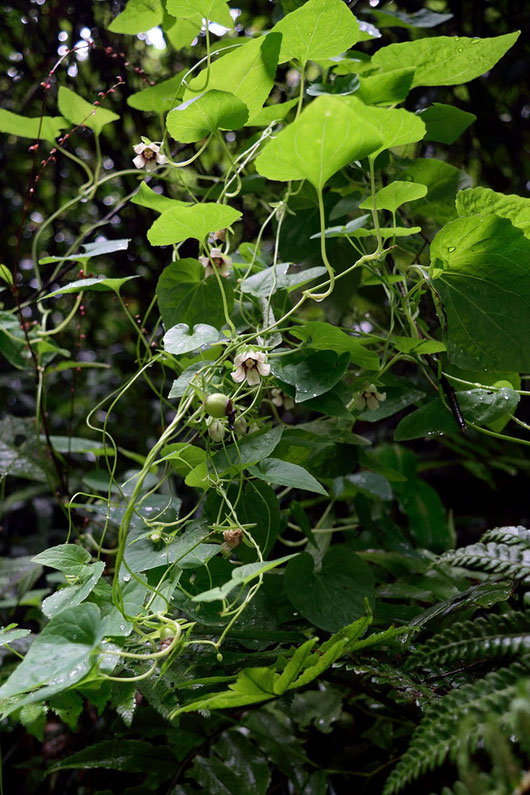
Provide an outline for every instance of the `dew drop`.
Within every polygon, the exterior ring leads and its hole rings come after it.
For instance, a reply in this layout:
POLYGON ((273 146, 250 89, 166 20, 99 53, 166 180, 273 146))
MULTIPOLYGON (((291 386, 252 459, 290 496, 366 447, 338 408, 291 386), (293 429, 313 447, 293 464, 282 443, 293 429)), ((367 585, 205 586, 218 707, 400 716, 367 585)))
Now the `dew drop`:
POLYGON ((474 38, 471 40, 471 44, 475 44, 479 43, 481 39, 479 38, 474 38))
POLYGON ((455 251, 456 249, 456 247, 454 246, 450 246, 449 248, 448 246, 448 251, 451 253, 455 251))
POLYGON ((463 52, 463 48, 461 47, 459 47, 458 50, 459 53, 463 52))
POLYGON ((123 579, 125 583, 126 582, 129 582, 131 579, 131 575, 127 574, 128 575, 125 575, 123 579))

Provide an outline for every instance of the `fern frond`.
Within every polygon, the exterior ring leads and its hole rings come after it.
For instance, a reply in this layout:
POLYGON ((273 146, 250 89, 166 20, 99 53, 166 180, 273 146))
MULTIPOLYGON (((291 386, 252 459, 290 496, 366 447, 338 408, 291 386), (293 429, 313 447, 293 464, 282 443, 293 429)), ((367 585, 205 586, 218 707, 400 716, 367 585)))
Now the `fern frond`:
POLYGON ((493 542, 510 545, 520 545, 521 547, 530 549, 530 530, 521 526, 505 526, 491 529, 484 534, 481 539, 482 543, 489 542, 493 542))
POLYGON ((496 614, 485 617, 455 623, 412 651, 404 666, 405 671, 421 667, 441 667, 465 661, 486 660, 523 654, 530 650, 530 612, 513 612, 503 614, 496 614))
POLYGON ((453 755, 461 739, 457 730, 460 722, 466 715, 473 727, 466 737, 470 748, 476 747, 481 735, 480 721, 494 712, 500 719, 515 694, 518 680, 530 674, 530 657, 508 667, 488 674, 482 679, 453 691, 428 708, 422 721, 412 736, 409 747, 388 779, 382 795, 391 795, 401 790, 413 780, 443 764, 448 754, 453 755))
POLYGON ((530 547, 523 546, 518 544, 504 544, 492 542, 485 543, 481 542, 445 553, 440 559, 452 565, 496 574, 530 583, 530 547))

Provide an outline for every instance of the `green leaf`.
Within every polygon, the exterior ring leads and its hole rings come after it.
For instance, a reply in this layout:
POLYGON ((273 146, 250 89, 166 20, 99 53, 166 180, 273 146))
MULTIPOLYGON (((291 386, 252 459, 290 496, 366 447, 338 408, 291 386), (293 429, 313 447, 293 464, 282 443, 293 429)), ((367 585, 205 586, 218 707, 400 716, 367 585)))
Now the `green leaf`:
POLYGON ((293 327, 290 332, 296 337, 306 342, 307 346, 319 350, 331 350, 338 354, 349 353, 351 361, 361 367, 371 370, 378 370, 380 365, 377 354, 366 349, 359 340, 331 324, 318 321, 310 321, 304 325, 293 327))
POLYGON ((446 349, 445 343, 435 340, 429 340, 410 337, 405 337, 393 336, 391 341, 395 348, 401 352, 408 353, 412 353, 420 355, 444 352, 446 349))
POLYGON ((239 469, 258 463, 265 458, 269 457, 280 441, 283 431, 283 426, 277 426, 269 430, 259 431, 249 435, 240 440, 237 445, 231 445, 215 454, 212 463, 212 469, 220 475, 224 474, 233 467, 239 469))
POLYGON ((331 350, 323 350, 305 357, 300 362, 297 355, 286 356, 275 359, 272 365, 272 373, 281 380, 294 386, 296 390, 295 397, 296 402, 303 402, 319 396, 332 389, 341 379, 348 366, 350 358, 349 352, 338 354, 331 350))
POLYGON ((277 103, 263 107, 248 121, 246 126, 266 126, 275 121, 283 120, 288 114, 291 109, 296 106, 298 100, 296 99, 281 103, 277 103))
POLYGON ((354 98, 348 97, 319 96, 306 107, 296 121, 285 128, 267 145, 256 161, 257 172, 270 179, 284 181, 307 179, 319 192, 330 177, 353 160, 362 158, 381 147, 382 139, 370 121, 360 118, 348 105, 354 98))
POLYGON ((346 76, 340 76, 335 79, 333 83, 313 83, 307 88, 306 93, 310 96, 314 97, 324 95, 345 96, 356 92, 360 85, 360 78, 356 75, 348 75, 346 76))
POLYGON ((218 130, 233 130, 241 128, 248 119, 248 110, 245 104, 232 93, 213 89, 188 100, 169 112, 166 118, 166 127, 171 136, 177 141, 188 143, 199 141, 209 134, 214 133, 218 130))
MULTIPOLYGON (((160 311, 165 328, 168 329, 181 322, 187 323, 190 327, 205 321, 219 329, 226 323, 221 294, 215 276, 206 278, 203 266, 196 259, 183 259, 172 263, 165 268, 158 281, 156 292, 160 311)), ((224 287, 229 312, 233 305, 233 288, 227 279, 224 287)))
POLYGON ((141 91, 131 94, 127 99, 127 104, 132 108, 143 111, 150 111, 160 113, 170 110, 175 105, 175 101, 183 94, 182 81, 186 70, 182 70, 168 79, 158 82, 156 85, 147 87, 141 91))
MULTIPOLYGON (((75 454, 84 455, 89 454, 96 455, 114 456, 115 452, 113 448, 97 442, 79 437, 69 436, 59 436, 51 435, 49 438, 55 451, 64 454, 75 454)), ((45 442, 45 437, 41 436, 42 442, 45 442)))
POLYGON ((68 543, 55 546, 45 550, 32 558, 32 562, 56 569, 66 574, 78 575, 91 560, 91 555, 87 550, 80 546, 75 544, 68 543))
POLYGON ((163 14, 162 0, 128 0, 126 7, 108 26, 108 30, 114 33, 135 35, 136 34, 145 32, 158 25, 162 22, 163 14))
POLYGON ((474 79, 491 69, 513 45, 521 33, 515 32, 487 39, 459 37, 432 37, 418 39, 414 41, 391 44, 378 50, 372 57, 372 64, 384 72, 407 67, 415 67, 415 72, 412 87, 422 86, 458 85, 474 79))
POLYGON ((426 131, 425 140, 438 142, 446 144, 452 144, 476 119, 475 115, 462 110, 452 105, 448 105, 440 103, 435 103, 424 110, 418 111, 422 119, 426 126, 426 131))
POLYGON ((362 119, 377 131, 383 143, 371 156, 374 156, 383 150, 419 141, 425 136, 425 126, 423 122, 418 116, 403 109, 387 109, 368 106, 355 96, 347 96, 343 101, 349 104, 358 120, 362 119))
POLYGON ((424 8, 411 14, 403 12, 387 10, 370 9, 370 13, 375 16, 379 27, 384 28, 392 27, 415 28, 431 28, 443 23, 453 18, 453 13, 441 14, 424 8))
MULTIPOLYGON (((266 35, 247 41, 236 49, 223 55, 209 67, 208 89, 215 89, 232 93, 248 107, 249 119, 259 112, 273 87, 281 38, 276 32, 266 35)), ((196 96, 197 90, 203 90, 206 83, 206 71, 202 70, 189 84, 191 90, 186 90, 183 98, 186 100, 196 96)))
POLYGON ((358 41, 360 37, 359 24, 347 6, 340 0, 310 0, 300 7, 288 14, 274 26, 273 32, 282 34, 282 40, 279 61, 281 63, 294 59, 299 61, 303 68, 309 60, 318 60, 340 55, 358 41))
POLYGON ((170 748, 166 746, 156 746, 144 740, 118 739, 106 740, 90 746, 56 763, 49 769, 47 773, 53 773, 63 770, 74 769, 78 770, 102 768, 131 773, 144 773, 148 771, 154 772, 156 781, 163 781, 171 777, 176 763, 170 748))
POLYGON ((487 188, 479 187, 460 191, 456 197, 456 208, 459 216, 482 215, 492 214, 509 219, 514 226, 521 229, 526 237, 530 237, 530 199, 513 194, 509 195, 499 193, 487 188))
POLYGON ((163 344, 166 351, 175 355, 179 355, 204 348, 224 338, 220 335, 218 330, 212 326, 205 324, 197 324, 191 329, 186 323, 180 323, 168 330, 164 336, 163 340, 163 344))
POLYGON ((445 337, 450 361, 460 368, 474 370, 509 370, 526 372, 530 365, 530 240, 507 219, 490 215, 463 217, 449 223, 435 236, 431 246, 431 273, 433 287, 439 292, 448 319, 445 337))
POLYGON ((178 18, 185 18, 194 16, 199 14, 204 18, 211 20, 215 18, 216 11, 221 6, 225 5, 224 0, 167 0, 167 10, 169 14, 178 18))
POLYGON ((152 189, 143 181, 137 191, 131 199, 131 203, 151 209, 162 214, 165 210, 172 209, 184 206, 188 206, 189 203, 167 197, 156 192, 152 189))
POLYGON ((45 140, 53 144, 62 130, 69 126, 66 120, 61 116, 56 117, 42 116, 42 122, 40 117, 29 118, 9 111, 5 109, 0 109, 0 132, 25 138, 45 140))
POLYGON ((176 474, 184 477, 194 468, 206 460, 207 455, 204 449, 192 444, 180 442, 167 445, 161 450, 161 457, 158 462, 166 461, 170 461, 172 468, 176 474))
POLYGON ((202 17, 198 15, 184 19, 176 19, 168 14, 165 14, 163 22, 163 28, 164 36, 174 49, 178 51, 189 47, 194 39, 199 35, 202 29, 202 17))
POLYGON ((105 628, 100 619, 100 612, 96 605, 85 603, 65 610, 53 617, 33 642, 24 659, 0 689, 0 699, 5 699, 22 696, 27 693, 23 698, 5 702, 2 708, 2 713, 4 717, 23 704, 39 702, 70 687, 83 679, 95 665, 97 658, 96 652, 105 632, 105 628))
POLYGON ((105 567, 105 563, 101 561, 85 566, 78 576, 78 582, 69 585, 56 591, 44 600, 41 607, 43 613, 49 618, 67 609, 84 602, 89 595, 94 589, 101 577, 105 567))
MULTIPOLYGON (((222 734, 220 740, 214 745, 213 749, 219 756, 212 755, 207 758, 200 755, 195 756, 192 767, 188 774, 198 783, 201 792, 221 795, 230 795, 234 793, 240 793, 246 795, 264 795, 268 792, 271 775, 269 761, 258 752, 255 744, 248 738, 242 735, 236 728, 222 734)), ((180 795, 175 789, 174 795, 180 795)))
POLYGON ((190 206, 183 206, 171 209, 165 210, 149 229, 147 235, 149 242, 153 245, 165 245, 174 244, 192 238, 202 241, 211 232, 228 227, 241 217, 242 213, 229 206, 213 203, 203 203, 190 206))
POLYGON ((13 277, 11 272, 7 266, 3 264, 0 264, 0 279, 4 280, 8 284, 11 286, 13 285, 13 277))
POLYGON ((223 585, 201 593, 193 598, 193 602, 209 602, 224 599, 237 587, 243 587, 264 574, 297 556, 297 552, 274 560, 266 561, 260 561, 233 568, 231 579, 223 585))
POLYGON ((454 539, 448 524, 445 510, 438 494, 430 485, 420 478, 414 478, 403 484, 397 484, 396 491, 399 498, 400 506, 409 519, 409 529, 419 547, 429 549, 438 553, 442 552, 454 545, 454 539))
MULTIPOLYGON (((323 235, 327 238, 353 236, 355 232, 366 224, 371 217, 369 214, 364 214, 348 222, 344 225, 335 226, 326 228, 323 235)), ((310 239, 318 239, 321 237, 321 233, 319 232, 312 235, 310 239)))
MULTIPOLYGON (((427 194, 427 187, 422 184, 396 180, 392 182, 378 191, 375 196, 377 210, 387 210, 394 213, 402 204, 420 199, 427 194)), ((370 196, 359 205, 359 209, 372 209, 373 205, 372 199, 370 196)))
POLYGON ((411 88, 415 70, 414 68, 410 67, 409 68, 399 69, 380 74, 369 75, 360 79, 360 85, 357 94, 360 99, 368 105, 401 103, 405 100, 411 88))
POLYGON ((458 427, 450 411, 445 406, 439 397, 430 401, 402 419, 396 428, 394 435, 394 441, 404 441, 419 438, 439 437, 443 435, 452 435, 458 431, 458 427))
POLYGON ((118 114, 102 107, 98 107, 88 102, 73 91, 63 86, 60 86, 58 96, 58 103, 59 109, 65 118, 73 124, 87 126, 97 134, 101 133, 102 129, 108 124, 116 121, 120 118, 118 114))
POLYGON ((292 273, 286 273, 291 266, 291 263, 279 263, 275 266, 266 268, 244 280, 241 284, 241 292, 253 295, 259 297, 267 297, 282 289, 290 291, 306 284, 312 281, 326 273, 326 269, 322 266, 318 266, 300 271, 296 271, 292 273))
POLYGON ((57 262, 69 261, 88 262, 92 257, 104 255, 118 251, 127 250, 130 239, 117 239, 115 240, 105 240, 81 245, 85 252, 76 254, 66 257, 55 257, 57 256, 46 257, 39 260, 39 264, 47 264, 57 262))
POLYGON ((454 201, 458 191, 471 186, 471 180, 465 173, 445 162, 434 158, 420 158, 413 160, 403 160, 400 169, 405 180, 426 185, 428 190, 427 197, 416 202, 410 209, 412 215, 423 217, 432 222, 432 220, 441 225, 456 216, 454 201))
MULTIPOLYGON (((0 630, 0 648, 10 644, 14 641, 31 634, 31 631, 27 629, 12 629, 8 627, 2 627, 0 630)), ((16 627, 16 625, 12 623, 11 627, 16 627)))
MULTIPOLYGON (((204 521, 193 521, 188 524, 185 530, 167 543, 161 543, 155 544, 146 534, 147 527, 138 523, 130 530, 125 551, 125 561, 130 571, 135 572, 145 571, 162 566, 176 564, 181 568, 198 568, 217 554, 220 550, 219 544, 203 543, 205 539, 209 537, 210 530, 204 521)), ((170 521, 169 515, 162 521, 170 521)), ((126 570, 123 576, 128 576, 126 570)))
POLYGON ((301 466, 274 458, 266 458, 260 462, 258 466, 253 466, 249 467, 250 474, 266 482, 309 491, 327 496, 327 492, 316 479, 305 469, 301 466))
POLYGON ((128 276, 130 277, 116 278, 105 277, 95 278, 89 278, 77 280, 44 296, 40 300, 44 300, 55 296, 61 294, 78 293, 86 291, 94 291, 99 292, 112 291, 119 293, 121 286, 129 280, 139 278, 139 276, 128 276))
POLYGON ((295 608, 309 621, 318 627, 333 633, 366 613, 365 598, 373 606, 375 599, 374 579, 369 565, 344 545, 337 545, 330 548, 324 556, 320 570, 316 570, 312 556, 306 552, 299 555, 288 564, 284 577, 286 594, 295 608))

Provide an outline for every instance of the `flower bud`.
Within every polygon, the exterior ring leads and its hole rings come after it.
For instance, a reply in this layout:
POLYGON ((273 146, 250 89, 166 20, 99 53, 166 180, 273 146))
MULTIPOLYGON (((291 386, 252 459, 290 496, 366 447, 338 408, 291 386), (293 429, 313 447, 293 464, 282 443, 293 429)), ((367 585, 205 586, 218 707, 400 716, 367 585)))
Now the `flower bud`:
POLYGON ((246 434, 247 430, 247 422, 245 416, 240 416, 235 420, 234 425, 234 430, 237 436, 240 437, 246 434))
POLYGON ((226 430, 224 424, 218 419, 210 418, 208 421, 208 432, 212 440, 216 442, 221 442, 225 436, 226 430))

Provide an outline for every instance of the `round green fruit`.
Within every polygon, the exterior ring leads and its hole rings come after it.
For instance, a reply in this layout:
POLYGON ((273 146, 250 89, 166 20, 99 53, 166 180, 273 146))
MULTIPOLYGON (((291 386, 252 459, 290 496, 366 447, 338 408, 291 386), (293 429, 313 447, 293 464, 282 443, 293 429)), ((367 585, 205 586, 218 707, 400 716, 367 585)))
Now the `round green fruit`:
POLYGON ((227 416, 231 403, 230 399, 225 395, 221 393, 213 393, 207 397, 204 404, 207 414, 215 418, 221 418, 227 416))

